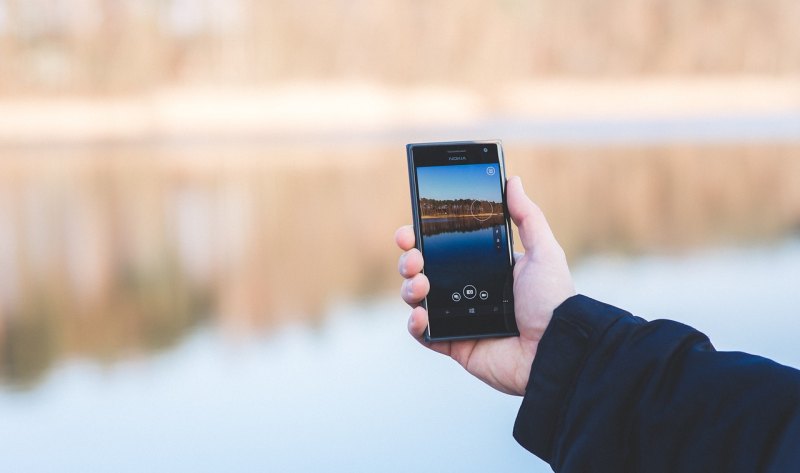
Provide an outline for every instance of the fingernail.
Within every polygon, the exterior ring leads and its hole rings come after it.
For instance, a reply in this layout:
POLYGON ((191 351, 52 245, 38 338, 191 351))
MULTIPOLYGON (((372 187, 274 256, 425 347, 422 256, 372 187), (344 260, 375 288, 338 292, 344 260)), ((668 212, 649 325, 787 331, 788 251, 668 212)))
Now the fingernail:
POLYGON ((408 295, 413 296, 413 280, 408 280, 406 289, 408 294, 408 295))

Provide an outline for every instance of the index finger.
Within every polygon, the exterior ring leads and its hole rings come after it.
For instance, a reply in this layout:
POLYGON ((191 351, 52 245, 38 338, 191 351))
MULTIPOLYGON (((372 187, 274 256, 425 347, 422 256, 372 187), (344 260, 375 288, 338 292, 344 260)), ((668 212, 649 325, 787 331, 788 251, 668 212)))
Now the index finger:
POLYGON ((399 227, 395 234, 395 240, 397 244, 403 251, 407 251, 415 247, 415 236, 412 224, 399 227))

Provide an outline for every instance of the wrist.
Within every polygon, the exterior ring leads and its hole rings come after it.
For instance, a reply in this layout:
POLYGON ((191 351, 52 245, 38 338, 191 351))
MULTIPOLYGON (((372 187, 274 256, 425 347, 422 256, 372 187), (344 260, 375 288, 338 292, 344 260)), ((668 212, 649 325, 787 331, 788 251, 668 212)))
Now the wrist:
POLYGON ((516 377, 512 391, 512 394, 519 396, 524 396, 529 383, 533 361, 535 358, 538 347, 538 341, 525 341, 520 338, 521 348, 521 356, 519 357, 518 364, 516 371, 516 377))

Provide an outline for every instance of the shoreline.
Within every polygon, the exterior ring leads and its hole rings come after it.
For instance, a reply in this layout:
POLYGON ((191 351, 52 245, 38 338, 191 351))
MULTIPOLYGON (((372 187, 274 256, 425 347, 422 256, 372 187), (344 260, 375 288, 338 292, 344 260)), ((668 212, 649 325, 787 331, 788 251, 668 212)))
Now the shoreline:
POLYGON ((502 214, 492 212, 494 213, 486 213, 463 215, 456 215, 434 216, 422 216, 421 218, 422 220, 431 219, 441 219, 458 218, 462 218, 487 217, 491 217, 495 215, 500 215, 502 214))
MULTIPOLYGON (((436 134, 440 136, 499 133, 542 140, 570 140, 575 133, 590 137, 599 123, 626 128, 632 123, 664 124, 688 123, 682 133, 691 134, 697 123, 734 118, 759 118, 790 117, 786 128, 793 128, 792 117, 800 117, 800 77, 719 76, 715 77, 581 80, 560 78, 499 85, 490 92, 452 87, 389 88, 370 83, 289 83, 260 88, 184 88, 161 89, 135 95, 102 97, 0 97, 0 145, 89 144, 100 142, 247 142, 307 145, 354 141, 388 143, 436 134)), ((734 137, 740 134, 735 130, 726 132, 734 137)))

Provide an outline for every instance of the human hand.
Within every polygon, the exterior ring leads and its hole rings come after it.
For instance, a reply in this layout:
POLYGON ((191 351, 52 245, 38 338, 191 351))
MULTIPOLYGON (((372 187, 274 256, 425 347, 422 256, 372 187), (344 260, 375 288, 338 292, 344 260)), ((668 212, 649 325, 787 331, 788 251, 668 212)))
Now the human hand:
POLYGON ((412 225, 398 228, 395 236, 396 242, 404 252, 399 261, 399 272, 404 279, 400 295, 413 308, 407 325, 411 335, 428 348, 451 357, 472 374, 496 389, 507 394, 524 395, 533 361, 540 340, 552 317, 554 309, 576 293, 564 253, 555 238, 542 212, 526 195, 519 176, 508 180, 506 188, 508 205, 511 218, 518 228, 521 242, 526 253, 515 253, 514 284, 513 288, 516 321, 521 336, 513 337, 435 342, 426 342, 423 337, 428 321, 427 311, 420 305, 430 289, 427 277, 422 273, 423 259, 421 252, 415 248, 415 237, 412 225))

